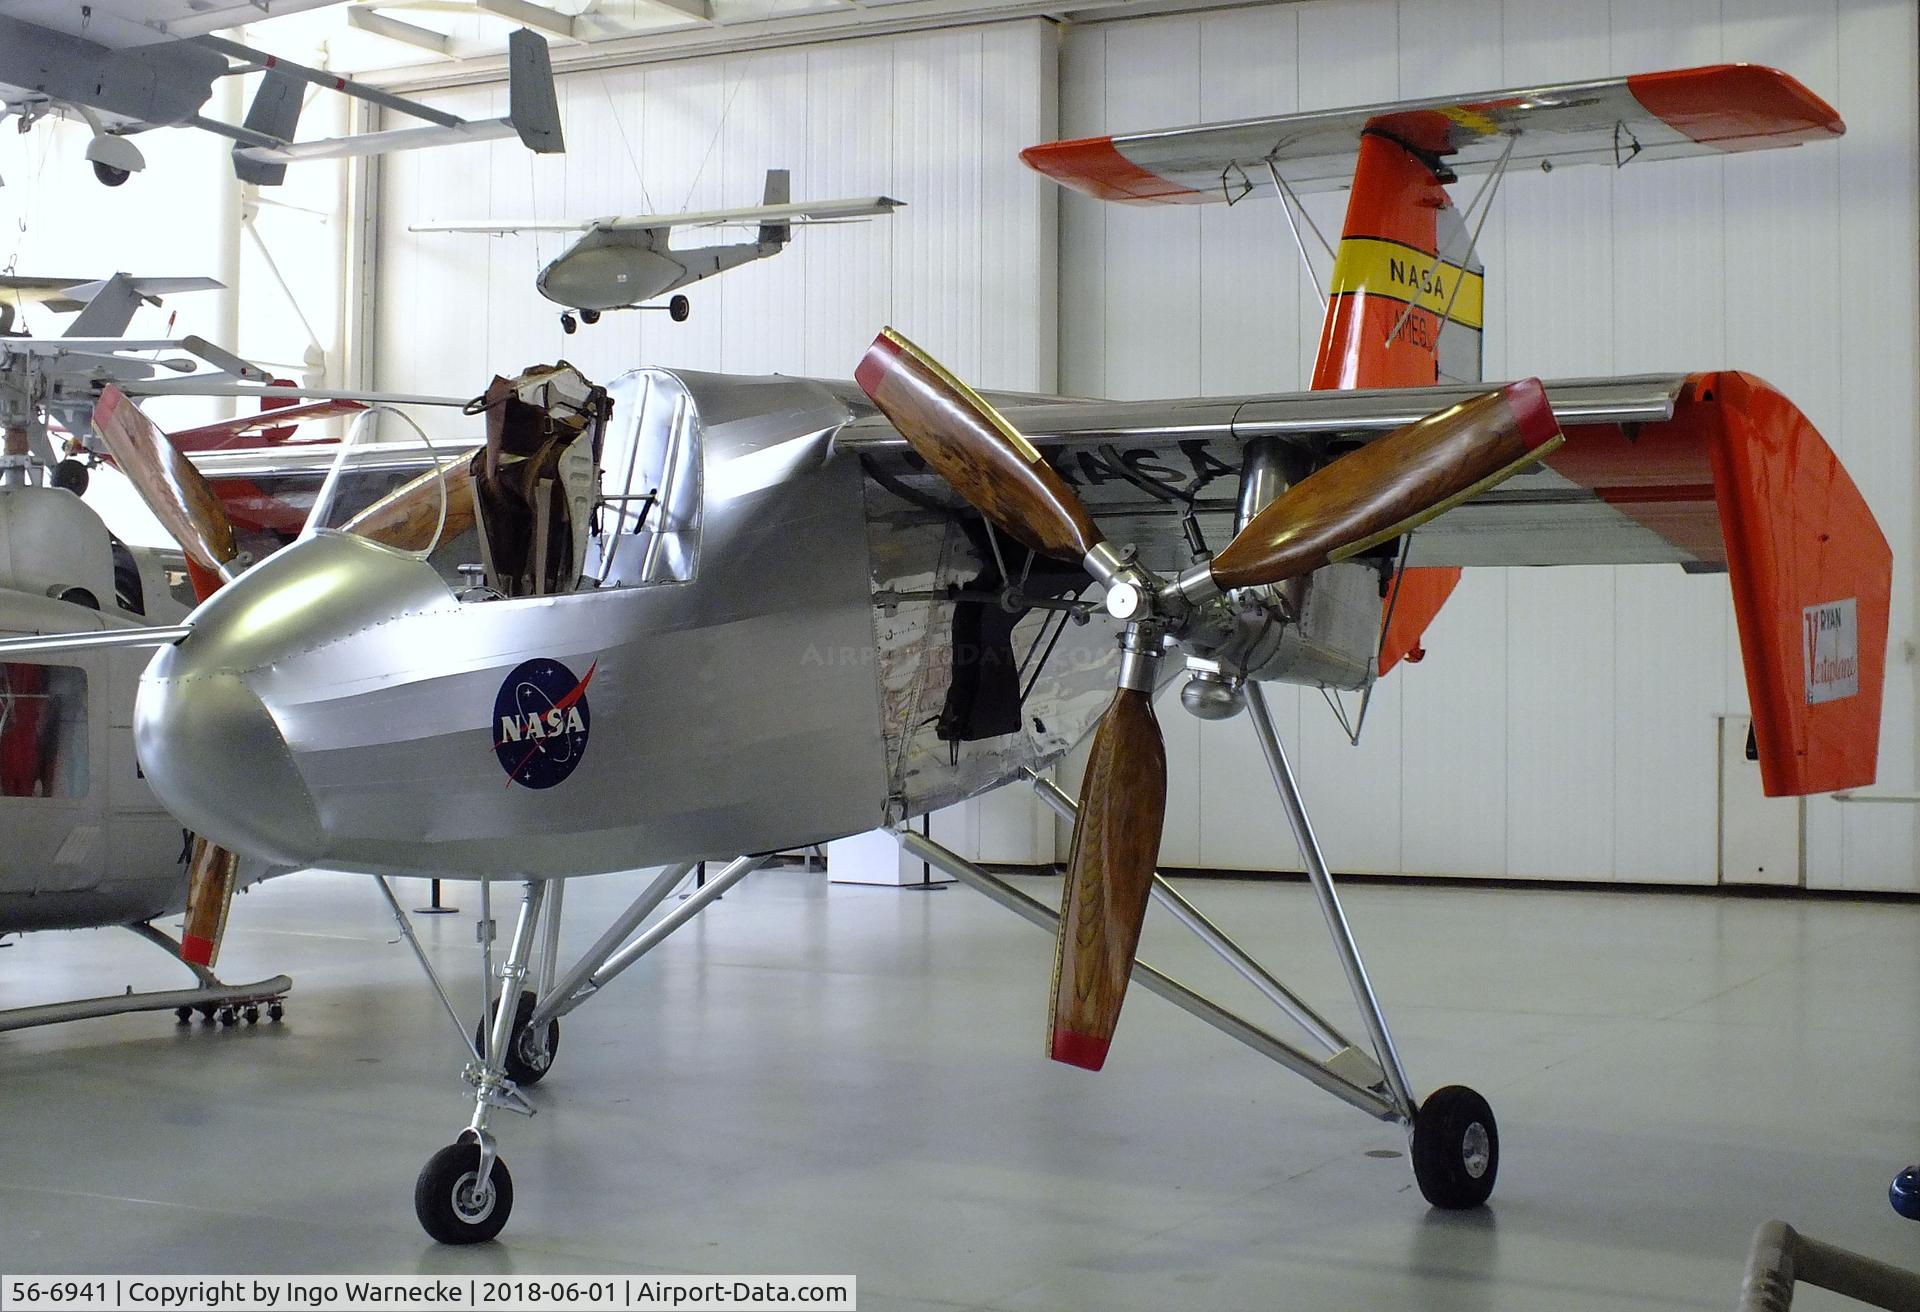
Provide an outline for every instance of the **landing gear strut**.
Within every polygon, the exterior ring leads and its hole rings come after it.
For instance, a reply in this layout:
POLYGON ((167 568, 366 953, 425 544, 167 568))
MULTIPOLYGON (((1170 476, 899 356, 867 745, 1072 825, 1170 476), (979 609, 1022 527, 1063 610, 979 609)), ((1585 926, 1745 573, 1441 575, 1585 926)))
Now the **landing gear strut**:
POLYGON ((491 931, 491 880, 479 881, 484 1023, 470 1035, 386 878, 376 880, 400 931, 431 983, 470 1057, 462 1075, 472 1090, 473 1110, 468 1126, 453 1143, 435 1153, 421 1170, 415 1186, 415 1213, 429 1236, 446 1244, 471 1244, 493 1239, 506 1224, 513 1202, 511 1175, 499 1157, 489 1121, 496 1108, 531 1116, 536 1110, 520 1090, 540 1081, 550 1069, 558 1047, 560 1020, 763 863, 765 857, 743 857, 734 861, 687 900, 635 935, 644 921, 693 871, 692 861, 661 870, 575 965, 558 973, 559 926, 565 880, 528 881, 504 960, 495 968, 491 931), (540 936, 538 971, 529 979, 536 937, 540 936))
MULTIPOLYGON (((1440 1088, 1422 1104, 1414 1103, 1402 1063, 1360 957, 1291 769, 1257 682, 1245 686, 1246 705, 1367 1033, 1363 1046, 1346 1037, 1315 1009, 1264 968, 1158 874, 1153 875, 1153 897, 1298 1026, 1316 1052, 1278 1037, 1138 960, 1132 967, 1133 981, 1367 1114, 1406 1127, 1416 1182, 1429 1205, 1445 1209, 1472 1208, 1488 1201, 1500 1162, 1497 1124, 1485 1098, 1463 1085, 1440 1088)), ((910 856, 928 862, 1049 932, 1057 932, 1059 914, 998 877, 905 826, 895 834, 910 856)), ((1077 803, 1048 781, 1029 772, 1042 801, 1068 821, 1076 819, 1077 803)))

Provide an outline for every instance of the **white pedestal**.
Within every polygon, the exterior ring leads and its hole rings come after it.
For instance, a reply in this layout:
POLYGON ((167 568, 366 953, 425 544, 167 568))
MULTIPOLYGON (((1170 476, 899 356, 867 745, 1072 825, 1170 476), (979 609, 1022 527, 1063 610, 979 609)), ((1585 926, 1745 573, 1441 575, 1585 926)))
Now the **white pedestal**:
MULTIPOLYGON (((890 830, 882 829, 830 842, 826 845, 828 874, 831 882, 892 886, 919 885, 923 878, 923 865, 918 859, 907 856, 890 830)), ((937 884, 953 882, 951 877, 934 867, 931 871, 931 882, 937 884)))

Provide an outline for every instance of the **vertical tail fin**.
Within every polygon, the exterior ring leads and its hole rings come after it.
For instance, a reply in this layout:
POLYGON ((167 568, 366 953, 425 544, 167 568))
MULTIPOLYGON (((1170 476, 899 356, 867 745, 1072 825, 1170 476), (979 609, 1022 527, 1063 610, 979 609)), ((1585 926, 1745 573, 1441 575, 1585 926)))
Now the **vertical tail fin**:
MULTIPOLYGON (((1341 241, 1336 258, 1312 385, 1316 389, 1424 386, 1443 381, 1478 381, 1481 377, 1484 268, 1469 250, 1469 236, 1432 159, 1394 135, 1372 127, 1362 137, 1341 241)), ((1379 666, 1383 675, 1402 659, 1420 659, 1422 635, 1460 580, 1457 567, 1403 570, 1387 603, 1379 666)))
MULTIPOLYGON (((286 142, 294 140, 303 104, 304 82, 276 67, 269 67, 265 72, 247 113, 244 126, 250 131, 286 142)), ((260 185, 281 185, 284 181, 287 162, 258 160, 243 153, 244 146, 236 143, 232 153, 234 167, 239 180, 260 185)))
POLYGON ((536 153, 560 153, 565 149, 548 45, 544 39, 527 28, 521 28, 509 35, 509 121, 526 148, 536 153))
MULTIPOLYGON (((790 203, 791 198, 790 183, 790 172, 785 169, 768 169, 762 203, 770 206, 790 203)), ((791 229, 789 224, 783 222, 760 225, 758 241, 764 244, 784 244, 790 240, 791 229)))
POLYGON ((1439 381, 1477 381, 1481 377, 1482 265, 1468 253, 1468 235, 1459 213, 1452 205, 1433 162, 1412 147, 1378 129, 1369 129, 1362 137, 1312 383, 1314 389, 1432 385, 1439 381))

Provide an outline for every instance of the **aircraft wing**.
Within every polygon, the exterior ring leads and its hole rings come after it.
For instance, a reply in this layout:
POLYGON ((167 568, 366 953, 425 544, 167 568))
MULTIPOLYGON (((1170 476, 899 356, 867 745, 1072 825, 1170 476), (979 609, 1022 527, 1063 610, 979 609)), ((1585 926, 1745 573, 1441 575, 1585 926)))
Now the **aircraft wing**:
POLYGON ((448 232, 502 235, 526 232, 583 232, 610 220, 540 219, 496 219, 492 220, 460 220, 408 224, 408 230, 415 232, 448 232))
POLYGON ((1338 190, 1350 185, 1362 131, 1384 132, 1442 160, 1456 175, 1489 171, 1512 145, 1511 167, 1603 163, 1620 166, 1638 161, 1788 146, 1841 135, 1845 125, 1833 107, 1784 72, 1757 65, 1728 64, 1590 81, 1046 143, 1021 152, 1027 165, 1096 198, 1139 204, 1228 202, 1274 188, 1270 167, 1295 192, 1338 190))
MULTIPOLYGON (((1542 462, 1423 525, 1410 536, 1407 561, 1418 566, 1544 565, 1671 562, 1693 571, 1729 573, 1768 793, 1799 794, 1857 785, 1873 775, 1887 642, 1893 556, 1871 510, 1827 443, 1792 402, 1752 374, 1729 372, 1549 382, 1546 392, 1567 441, 1542 462)), ((1136 544, 1149 567, 1173 573, 1189 564, 1177 506, 1154 491, 1155 483, 1193 494, 1202 527, 1215 550, 1231 539, 1243 444, 1272 437, 1324 459, 1494 386, 1482 385, 1166 401, 1036 404, 1009 399, 1001 411, 1063 474, 1113 541, 1136 544)), ((869 407, 835 439, 837 448, 860 457, 875 480, 923 503, 958 504, 953 493, 869 407)))
POLYGON ((835 222, 887 214, 905 203, 885 195, 812 202, 793 202, 671 214, 624 216, 598 220, 589 226, 601 231, 626 231, 688 227, 746 226, 766 224, 798 224, 835 222))

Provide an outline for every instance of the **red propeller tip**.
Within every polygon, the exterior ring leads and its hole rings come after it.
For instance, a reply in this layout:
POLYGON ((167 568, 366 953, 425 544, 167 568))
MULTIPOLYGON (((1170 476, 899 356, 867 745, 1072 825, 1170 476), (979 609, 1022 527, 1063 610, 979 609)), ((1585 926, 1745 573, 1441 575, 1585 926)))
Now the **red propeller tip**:
POLYGON ((854 375, 855 381, 871 398, 884 380, 894 360, 901 354, 899 346, 884 332, 878 335, 856 369, 854 375))
POLYGON ((1051 1057, 1056 1061, 1093 1071, 1102 1070, 1112 1039, 1081 1034, 1064 1028, 1056 1028, 1053 1038, 1051 1057))
POLYGON ((1502 391, 1514 416, 1518 430, 1527 450, 1532 451, 1551 440, 1560 432, 1542 384, 1538 378, 1530 378, 1509 385, 1502 391))
POLYGON ((181 941, 181 958, 186 962, 206 967, 211 967, 215 946, 212 940, 195 935, 183 934, 181 941))

